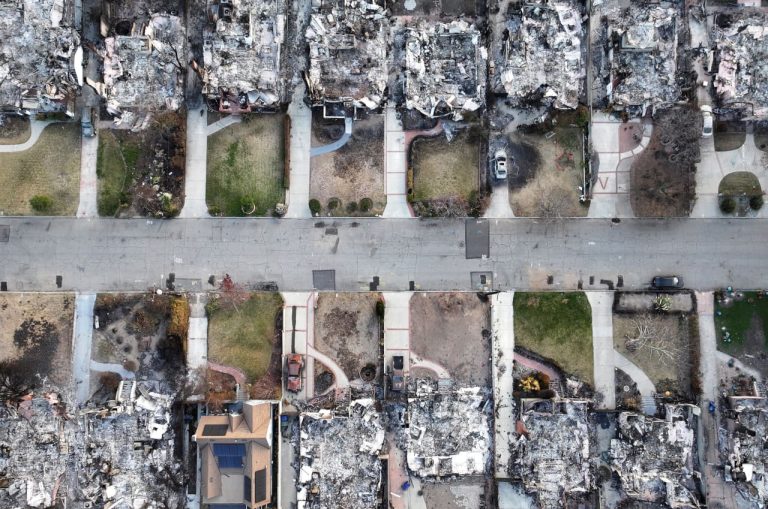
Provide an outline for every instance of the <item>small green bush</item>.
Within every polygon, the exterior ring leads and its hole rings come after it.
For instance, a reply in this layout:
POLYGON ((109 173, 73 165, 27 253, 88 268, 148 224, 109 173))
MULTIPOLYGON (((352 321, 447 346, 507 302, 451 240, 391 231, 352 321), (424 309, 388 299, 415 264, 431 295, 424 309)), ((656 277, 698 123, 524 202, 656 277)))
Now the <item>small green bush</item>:
POLYGON ((358 206, 356 202, 352 201, 347 204, 346 209, 348 213, 353 213, 357 211, 358 206))
POLYGON ((736 208, 736 203, 734 199, 730 197, 724 197, 720 202, 720 209, 722 213, 726 214, 730 214, 734 212, 736 208))
POLYGON ((341 204, 341 201, 337 198, 331 198, 328 202, 328 209, 331 210, 337 209, 341 204))
POLYGON ((363 198, 360 202, 360 210, 363 212, 367 212, 371 210, 373 206, 373 201, 369 198, 363 198))
POLYGON ((46 195, 35 195, 30 200, 30 205, 35 212, 42 213, 50 212, 53 207, 53 199, 46 195))
POLYGON ((764 199, 762 195, 756 195, 751 197, 749 202, 750 206, 750 208, 756 211, 760 210, 762 207, 764 203, 764 199))
POLYGON ((321 206, 320 202, 316 199, 315 200, 314 198, 309 200, 309 208, 312 214, 314 215, 319 214, 321 210, 321 206))
POLYGON ((385 304, 383 300, 377 300, 376 303, 376 315, 382 320, 383 320, 385 311, 385 304))

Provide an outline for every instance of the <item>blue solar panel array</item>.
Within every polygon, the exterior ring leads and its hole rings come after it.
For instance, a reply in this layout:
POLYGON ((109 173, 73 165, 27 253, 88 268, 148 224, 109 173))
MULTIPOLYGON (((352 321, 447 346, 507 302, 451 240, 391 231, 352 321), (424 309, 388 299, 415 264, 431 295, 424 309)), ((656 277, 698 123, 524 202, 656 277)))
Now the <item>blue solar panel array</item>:
POLYGON ((213 446, 213 452, 217 459, 220 468, 242 468, 246 451, 245 444, 227 444, 215 443, 213 446))

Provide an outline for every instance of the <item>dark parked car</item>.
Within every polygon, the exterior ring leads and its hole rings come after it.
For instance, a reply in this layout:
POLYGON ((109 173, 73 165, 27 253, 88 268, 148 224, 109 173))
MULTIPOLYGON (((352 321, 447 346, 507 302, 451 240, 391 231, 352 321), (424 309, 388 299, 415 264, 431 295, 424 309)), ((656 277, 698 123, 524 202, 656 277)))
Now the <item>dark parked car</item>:
POLYGON ((678 276, 655 276, 652 281, 652 288, 662 289, 683 288, 684 284, 682 278, 678 276))

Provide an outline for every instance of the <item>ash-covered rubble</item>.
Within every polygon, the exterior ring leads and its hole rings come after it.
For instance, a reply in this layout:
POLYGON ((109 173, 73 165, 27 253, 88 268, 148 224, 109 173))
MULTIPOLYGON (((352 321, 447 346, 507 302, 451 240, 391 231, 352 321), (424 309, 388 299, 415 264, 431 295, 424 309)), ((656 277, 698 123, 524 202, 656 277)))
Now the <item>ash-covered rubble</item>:
POLYGON ((440 23, 421 21, 414 27, 405 28, 405 74, 403 82, 406 109, 415 109, 430 118, 452 115, 455 120, 461 120, 463 112, 478 110, 485 106, 487 51, 481 40, 481 34, 475 26, 463 20, 456 20, 449 23, 440 23))
POLYGON ((74 109, 74 101, 83 83, 82 65, 83 53, 78 32, 75 27, 74 2, 70 0, 0 0, 0 80, 0 110, 18 113, 45 112, 66 112, 72 116, 74 109))
POLYGON ((66 498, 69 474, 73 471, 75 432, 63 396, 53 390, 41 390, 22 397, 20 401, 0 403, 0 508, 20 508, 25 507, 42 508, 51 507, 66 498))
POLYGON ((539 506, 546 509, 563 507, 564 502, 569 499, 575 499, 593 491, 595 487, 593 456, 595 444, 589 422, 589 403, 584 401, 552 400, 521 400, 521 418, 517 421, 514 437, 510 445, 512 460, 509 473, 510 478, 521 482, 526 491, 536 497, 539 506))
POLYGON ((104 3, 101 22, 104 47, 100 54, 103 58, 103 83, 89 83, 105 98, 107 111, 118 118, 117 123, 146 123, 143 116, 154 111, 179 109, 184 99, 184 79, 186 71, 187 45, 186 31, 181 18, 175 11, 151 12, 146 10, 133 8, 132 4, 109 1, 104 3))
POLYGON ((223 112, 242 112, 276 110, 280 106, 284 93, 284 88, 280 74, 282 45, 284 40, 285 22, 284 4, 282 0, 209 0, 208 11, 209 23, 205 31, 203 49, 204 65, 202 72, 204 95, 223 112))
POLYGON ((768 117, 768 14, 754 9, 745 9, 745 11, 721 13, 716 16, 712 29, 716 50, 714 65, 716 74, 713 82, 716 93, 723 106, 747 107, 749 116, 761 118, 768 117))
POLYGON ((544 103, 558 109, 573 109, 578 107, 585 77, 583 43, 584 38, 582 5, 578 2, 567 0, 535 0, 511 5, 503 30, 496 31, 493 47, 494 59, 494 92, 507 95, 515 106, 544 103))
POLYGON ((729 402, 730 412, 726 412, 726 428, 720 431, 721 438, 722 456, 725 460, 724 469, 726 482, 735 482, 739 486, 745 488, 740 490, 742 494, 752 501, 756 507, 765 507, 768 503, 768 404, 763 397, 730 397, 729 402))
POLYGON ((326 116, 339 116, 339 109, 348 114, 358 108, 370 110, 378 109, 384 102, 388 76, 387 65, 389 22, 385 8, 377 3, 354 0, 312 0, 312 13, 305 35, 309 46, 310 66, 305 76, 311 105, 325 107, 326 116))
POLYGON ((602 38, 603 43, 602 66, 599 73, 606 86, 606 95, 609 105, 618 110, 627 110, 644 116, 648 107, 652 109, 680 101, 684 81, 682 59, 678 54, 679 35, 683 25, 679 4, 675 2, 646 3, 632 3, 628 8, 606 7, 600 12, 604 21, 602 38))
POLYGON ((692 405, 677 405, 665 404, 664 409, 665 418, 661 419, 630 412, 620 412, 617 422, 617 436, 611 440, 609 455, 611 468, 620 478, 622 491, 630 498, 647 502, 663 503, 672 508, 699 508, 699 493, 694 481, 701 476, 695 471, 694 460, 696 444, 697 408, 692 405))
POLYGON ((352 400, 346 409, 328 410, 302 414, 300 418, 300 467, 297 485, 298 509, 355 509, 365 507, 376 507, 380 506, 382 470, 379 455, 384 443, 385 430, 382 418, 373 399, 352 400))
POLYGON ((132 507, 173 509, 184 507, 183 488, 187 479, 182 464, 174 455, 175 433, 170 421, 172 397, 158 392, 162 384, 148 381, 136 382, 120 382, 115 399, 108 402, 106 407, 84 411, 80 418, 77 441, 84 450, 78 452, 77 483, 76 498, 83 501, 86 507, 132 507))
POLYGON ((489 472, 492 455, 492 441, 490 423, 493 410, 492 396, 488 390, 479 387, 440 391, 437 382, 427 379, 418 379, 416 383, 416 396, 408 398, 408 409, 410 415, 409 432, 406 456, 409 470, 421 478, 473 475, 483 475, 489 472))

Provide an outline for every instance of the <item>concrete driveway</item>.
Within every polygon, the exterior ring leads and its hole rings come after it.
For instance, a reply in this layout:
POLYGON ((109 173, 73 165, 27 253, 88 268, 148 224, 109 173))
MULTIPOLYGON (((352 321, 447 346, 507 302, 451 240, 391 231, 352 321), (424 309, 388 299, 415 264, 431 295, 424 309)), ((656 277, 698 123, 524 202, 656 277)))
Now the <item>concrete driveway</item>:
POLYGON ((492 189, 491 199, 490 203, 483 216, 486 218, 514 218, 515 216, 509 200, 509 186, 507 181, 495 182, 492 189))

